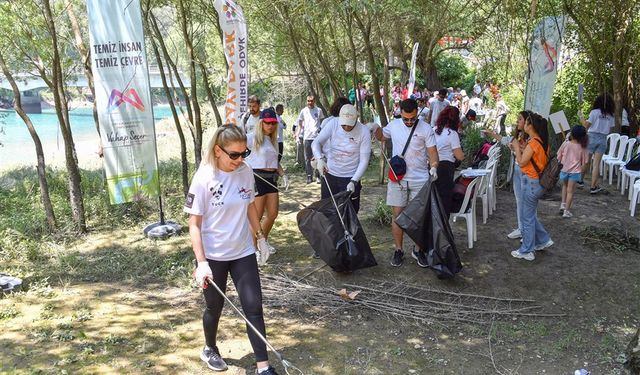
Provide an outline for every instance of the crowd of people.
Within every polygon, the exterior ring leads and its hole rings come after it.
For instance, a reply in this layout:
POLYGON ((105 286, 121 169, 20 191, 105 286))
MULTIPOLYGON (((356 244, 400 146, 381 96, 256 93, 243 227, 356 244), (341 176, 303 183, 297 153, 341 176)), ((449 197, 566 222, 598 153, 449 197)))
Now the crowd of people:
MULTIPOLYGON (((224 299, 218 292, 206 287, 214 283, 224 292, 228 275, 232 278, 247 318, 264 337, 265 331, 258 269, 276 250, 268 240, 279 210, 279 193, 289 188, 289 179, 281 163, 287 126, 282 118, 284 106, 261 108, 260 98, 252 96, 249 101, 249 111, 237 126, 231 124, 218 127, 212 139, 205 160, 194 176, 185 204, 193 250, 197 261, 195 279, 204 289, 206 305, 203 317, 205 344, 200 356, 210 369, 223 370, 227 367, 217 346, 216 333, 224 299)), ((466 93, 440 89, 430 99, 408 96, 398 102, 398 115, 382 128, 376 123, 362 123, 356 106, 346 97, 335 98, 327 117, 310 94, 306 99, 306 105, 300 112, 292 129, 292 137, 303 151, 306 183, 319 182, 321 200, 340 192, 349 192, 356 214, 360 208, 361 180, 368 166, 373 142, 391 142, 392 156, 387 162, 390 169, 385 201, 392 211, 391 233, 394 244, 390 259, 391 266, 400 267, 404 262, 403 231, 396 223, 397 217, 428 181, 433 182, 441 199, 445 217, 451 213, 455 169, 465 156, 458 133, 482 92, 478 81, 473 90, 473 99, 465 99, 466 93)), ((506 135, 503 123, 483 132, 510 149, 514 163, 513 180, 517 225, 506 237, 521 240, 519 247, 510 253, 513 257, 533 261, 536 253, 555 244, 537 214, 538 201, 546 189, 540 183, 541 175, 550 159, 550 139, 547 120, 538 114, 521 110, 511 135, 506 135)), ((593 109, 583 124, 574 126, 556 154, 561 163, 562 199, 560 211, 565 218, 571 218, 575 189, 582 181, 592 155, 592 193, 597 192, 598 161, 606 149, 606 137, 613 124, 613 102, 609 95, 600 95, 593 104, 593 109)), ((257 364, 257 375, 276 375, 275 369, 269 364, 265 344, 253 331, 247 329, 257 364)), ((411 254, 419 267, 428 268, 427 249, 413 247, 411 254)), ((506 114, 509 110, 496 93, 498 110, 506 114)))

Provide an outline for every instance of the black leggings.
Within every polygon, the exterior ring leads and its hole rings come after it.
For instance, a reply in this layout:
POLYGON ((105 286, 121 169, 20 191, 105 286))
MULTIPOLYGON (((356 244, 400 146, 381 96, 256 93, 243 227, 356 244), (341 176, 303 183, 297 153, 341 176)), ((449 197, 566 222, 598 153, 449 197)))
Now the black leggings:
POLYGON ((439 178, 435 181, 435 185, 440 197, 445 212, 446 218, 448 218, 452 207, 452 198, 453 188, 455 184, 454 181, 455 164, 449 161, 445 161, 441 160, 438 165, 437 172, 439 178))
MULTIPOLYGON (((347 190, 347 186, 351 180, 348 176, 346 178, 334 176, 328 173, 325 173, 326 179, 329 183, 329 187, 334 195, 347 190)), ((351 201, 356 213, 358 213, 360 206, 360 194, 362 186, 359 180, 355 185, 355 190, 351 196, 351 201)), ((330 197, 330 193, 327 187, 326 182, 323 177, 321 180, 321 199, 325 199, 330 197)))
MULTIPOLYGON (((230 273, 241 302, 242 309, 246 317, 257 329, 266 338, 262 304, 262 295, 257 263, 255 253, 245 257, 231 261, 220 261, 208 260, 216 284, 222 291, 226 292, 227 277, 230 273)), ((208 288, 203 290, 206 306, 203 316, 203 323, 206 345, 211 348, 216 347, 216 340, 218 325, 225 299, 210 285, 208 288)), ((265 343, 251 329, 247 324, 246 329, 257 362, 269 360, 265 343)))

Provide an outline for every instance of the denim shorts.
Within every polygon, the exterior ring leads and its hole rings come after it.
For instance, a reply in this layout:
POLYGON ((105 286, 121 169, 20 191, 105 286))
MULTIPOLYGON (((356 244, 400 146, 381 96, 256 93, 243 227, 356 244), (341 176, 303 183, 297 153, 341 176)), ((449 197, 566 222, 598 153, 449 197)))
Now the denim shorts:
POLYGON ((561 171, 559 177, 560 180, 563 181, 568 180, 577 182, 581 181, 581 173, 570 173, 561 171))
POLYGON ((589 153, 592 154, 598 153, 603 154, 606 152, 607 144, 607 134, 597 133, 593 132, 589 132, 588 135, 589 139, 588 148, 589 153))

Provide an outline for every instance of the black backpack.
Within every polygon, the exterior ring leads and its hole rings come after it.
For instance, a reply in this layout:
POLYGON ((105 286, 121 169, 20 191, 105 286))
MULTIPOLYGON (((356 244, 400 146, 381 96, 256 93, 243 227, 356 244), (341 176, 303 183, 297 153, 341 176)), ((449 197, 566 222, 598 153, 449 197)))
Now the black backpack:
POLYGON ((625 169, 635 171, 640 171, 640 153, 638 153, 626 163, 625 168, 625 169))

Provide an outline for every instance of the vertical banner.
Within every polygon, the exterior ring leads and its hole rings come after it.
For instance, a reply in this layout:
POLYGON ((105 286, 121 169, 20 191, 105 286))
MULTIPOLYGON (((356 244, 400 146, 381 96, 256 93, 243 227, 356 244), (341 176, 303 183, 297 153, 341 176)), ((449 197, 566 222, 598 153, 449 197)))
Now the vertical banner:
POLYGON ((562 36, 565 25, 565 16, 558 17, 546 17, 541 20, 536 27, 533 33, 530 48, 530 53, 527 82, 525 97, 525 109, 538 113, 544 117, 548 117, 550 112, 552 97, 557 75, 558 59, 560 53, 562 36))
POLYGON ((91 59, 95 85, 95 95, 101 132, 101 142, 104 154, 104 163, 110 200, 113 205, 133 201, 146 197, 159 195, 159 181, 154 122, 140 5, 139 0, 87 0, 88 22, 90 31, 91 59))
POLYGON ((227 123, 239 124, 241 115, 247 111, 249 82, 247 44, 248 43, 246 23, 241 7, 232 0, 215 0, 214 5, 218 15, 219 23, 223 36, 223 48, 228 66, 227 85, 228 85, 224 113, 224 122, 227 123))
POLYGON ((415 84, 415 69, 418 49, 420 44, 416 42, 413 47, 412 52, 410 71, 410 75, 408 84, 408 88, 407 93, 408 97, 411 97, 415 84))

